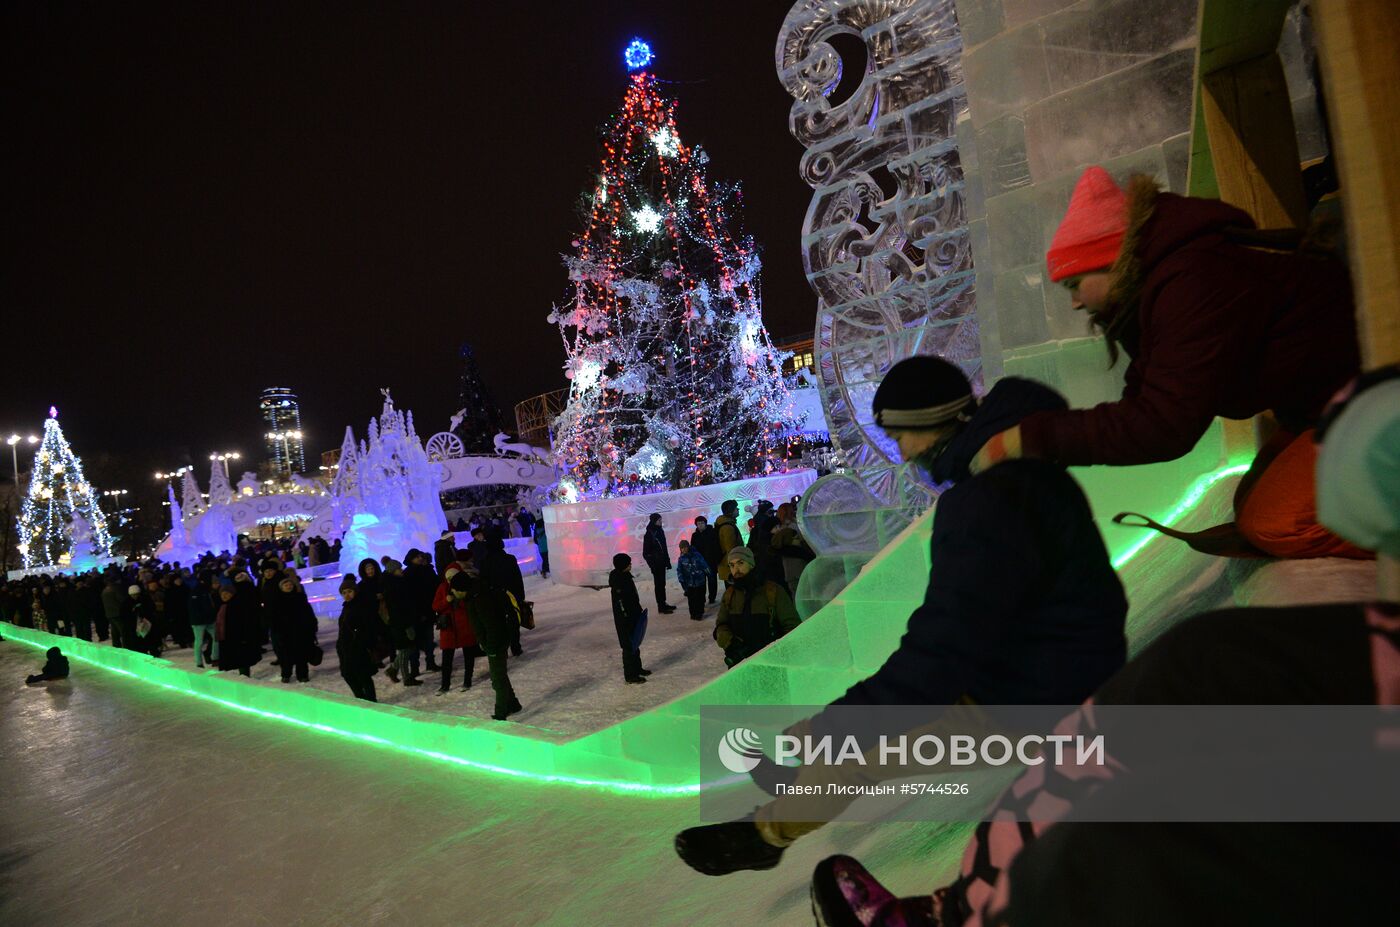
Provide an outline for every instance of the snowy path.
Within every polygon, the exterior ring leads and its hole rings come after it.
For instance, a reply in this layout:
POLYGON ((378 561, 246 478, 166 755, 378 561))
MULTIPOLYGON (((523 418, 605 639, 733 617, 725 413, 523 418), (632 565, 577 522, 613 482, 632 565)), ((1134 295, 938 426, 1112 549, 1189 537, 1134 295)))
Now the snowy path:
POLYGON ((70 680, 29 689, 21 683, 42 655, 17 643, 0 643, 0 778, 6 793, 0 825, 0 924, 62 924, 66 927, 136 923, 229 925, 400 923, 569 927, 652 925, 810 925, 806 887, 814 863, 833 852, 861 857, 898 891, 914 894, 947 881, 965 832, 908 824, 830 826, 792 849, 777 870, 710 879, 691 872, 672 853, 672 834, 698 820, 694 799, 631 798, 559 786, 538 787, 344 741, 226 710, 78 663, 70 680))
MULTIPOLYGON (((624 684, 609 591, 558 585, 537 576, 526 577, 526 596, 535 603, 537 629, 522 631, 523 657, 509 659, 509 676, 525 710, 510 720, 572 737, 597 731, 695 690, 724 671, 723 654, 711 637, 717 605, 708 607, 705 621, 690 621, 679 587, 671 580, 667 600, 679 609, 671 615, 657 615, 651 578, 637 577, 639 596, 651 614, 642 653, 645 666, 654 671, 647 684, 634 686, 624 684)), ((474 687, 463 692, 462 657, 456 655, 452 692, 438 697, 439 675, 423 674, 424 686, 411 688, 391 683, 382 671, 374 679, 379 702, 419 710, 486 718, 493 712, 493 698, 484 657, 477 660, 474 687)), ((319 635, 325 655, 322 665, 312 669, 310 686, 346 695, 350 692, 339 673, 335 652, 336 620, 322 618, 319 635)), ((280 686, 280 668, 271 665, 271 651, 254 667, 252 677, 262 684, 280 686)), ((181 668, 195 671, 193 650, 173 648, 162 655, 181 668)))

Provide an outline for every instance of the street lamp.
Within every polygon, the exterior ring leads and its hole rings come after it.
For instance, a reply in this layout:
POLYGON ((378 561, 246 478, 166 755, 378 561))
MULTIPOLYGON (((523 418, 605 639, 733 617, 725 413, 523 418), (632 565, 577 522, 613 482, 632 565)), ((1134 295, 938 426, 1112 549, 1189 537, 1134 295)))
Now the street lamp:
POLYGON ((241 453, 236 451, 215 452, 209 455, 209 460, 223 463, 226 479, 231 479, 228 461, 241 459, 241 453))
MULTIPOLYGON (((12 467, 17 496, 20 490, 17 457, 17 446, 22 439, 20 435, 16 434, 12 434, 7 439, 7 444, 12 448, 12 467)), ((35 444, 40 440, 38 436, 30 435, 27 438, 27 443, 31 445, 35 444)))

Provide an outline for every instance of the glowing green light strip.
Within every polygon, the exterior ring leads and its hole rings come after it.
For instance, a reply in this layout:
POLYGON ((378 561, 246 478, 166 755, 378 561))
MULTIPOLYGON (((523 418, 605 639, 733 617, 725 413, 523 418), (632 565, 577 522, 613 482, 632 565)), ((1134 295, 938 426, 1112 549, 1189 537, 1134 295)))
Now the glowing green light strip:
MULTIPOLYGON (((389 724, 398 719, 420 731, 473 732, 484 735, 502 747, 519 746, 550 754, 555 762, 586 764, 596 759, 635 764, 643 762, 622 756, 610 757, 579 749, 576 742, 556 743, 534 740, 481 727, 461 727, 447 723, 461 718, 395 708, 395 715, 383 719, 372 709, 304 693, 285 693, 262 687, 248 691, 250 695, 282 702, 283 711, 270 711, 193 689, 195 679, 216 687, 248 685, 242 682, 213 675, 197 675, 161 661, 151 665, 152 676, 71 651, 70 657, 95 667, 237 711, 362 743, 513 780, 605 791, 626 795, 660 798, 690 797, 707 788, 732 784, 746 777, 732 777, 705 783, 658 784, 533 770, 517 759, 515 766, 483 761, 415 745, 369 732, 367 728, 378 722, 389 724), (341 726, 294 716, 284 709, 303 705, 297 699, 315 700, 317 708, 342 714, 341 726), (177 685, 156 676, 178 674, 185 684, 177 685)), ((1160 522, 1172 523, 1201 501, 1207 491, 1223 479, 1246 472, 1248 464, 1234 464, 1198 478, 1160 522)), ((1 623, 8 639, 42 650, 54 645, 74 646, 75 640, 1 623)), ((1119 570, 1157 537, 1154 533, 1141 539, 1114 560, 1114 567, 1119 570)), ((150 659, 90 644, 98 654, 113 654, 112 660, 150 659)))
MULTIPOLYGON (((1232 476, 1242 474, 1248 470, 1250 465, 1246 463, 1226 467, 1201 477, 1194 482, 1174 507, 1164 517, 1155 520, 1169 526, 1198 504, 1208 490, 1222 480, 1232 476)), ((1147 529, 1140 529, 1148 533, 1113 560, 1112 564, 1115 570, 1120 570, 1152 541, 1164 536, 1147 529)))
MULTIPOLYGON (((321 722, 310 721, 287 714, 253 707, 169 683, 69 651, 69 657, 97 668, 244 713, 351 740, 514 779, 660 797, 698 795, 700 784, 663 785, 537 772, 528 769, 507 767, 406 744, 373 734, 345 729, 321 722)), ((41 650, 66 643, 71 647, 73 639, 1 623, 7 639, 41 650)), ((277 697, 317 697, 289 693, 277 697)), ((560 747, 541 741, 530 741, 545 747, 560 747)), ((226 684, 243 685, 233 680, 220 680, 226 684)), ((433 723, 415 718, 413 724, 433 723)), ((170 666, 173 672, 187 672, 170 666)), ((350 708, 361 713, 367 709, 350 708)))

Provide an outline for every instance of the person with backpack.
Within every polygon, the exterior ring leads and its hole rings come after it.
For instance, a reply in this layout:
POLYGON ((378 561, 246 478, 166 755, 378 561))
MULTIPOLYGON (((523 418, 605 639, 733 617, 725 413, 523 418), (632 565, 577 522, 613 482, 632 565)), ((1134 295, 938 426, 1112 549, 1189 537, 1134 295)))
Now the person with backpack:
POLYGON ((796 518, 796 506, 790 502, 785 502, 777 508, 778 526, 773 533, 770 543, 774 558, 781 568, 786 587, 795 597, 802 572, 808 563, 817 557, 800 532, 796 518))
POLYGON ((676 566, 677 576, 687 600, 691 620, 703 620, 705 604, 706 581, 714 574, 709 564, 699 551, 686 540, 680 540, 679 545, 680 554, 676 566))
POLYGON ((513 646, 518 650, 520 612, 519 604, 523 599, 523 581, 515 558, 506 554, 498 533, 483 551, 478 576, 472 583, 472 589, 468 599, 469 616, 478 646, 486 656, 495 698, 493 720, 504 721, 511 715, 523 710, 508 675, 507 667, 508 653, 513 646))
POLYGON ((747 546, 730 549, 726 559, 730 574, 730 583, 721 599, 714 635, 716 642, 724 652, 726 665, 731 668, 798 626, 800 619, 791 598, 782 586, 770 580, 756 566, 754 554, 747 546))
POLYGON ((1302 249, 1294 235, 1286 252, 1268 249, 1272 234, 1257 231, 1247 213, 1220 201, 1162 193, 1153 178, 1136 175, 1124 192, 1101 167, 1089 167, 1080 178, 1046 255, 1050 279, 1067 287, 1073 309, 1087 311, 1092 324, 1104 333, 1111 361, 1116 362, 1120 349, 1130 357, 1122 398, 1084 410, 1042 410, 989 438, 973 460, 974 473, 998 461, 1023 457, 1073 465, 1133 465, 1177 459, 1193 448, 1216 416, 1243 420, 1271 411, 1279 429, 1264 445, 1235 494, 1235 524, 1184 538, 1202 551, 1227 555, 1296 558, 1369 555, 1323 528, 1316 520, 1313 428, 1328 399, 1360 369, 1353 297, 1346 266, 1332 255, 1302 249))
POLYGON ((644 637, 647 624, 647 612, 641 607, 635 583, 631 575, 632 560, 628 554, 619 552, 613 558, 614 569, 609 573, 609 586, 615 629, 622 654, 624 681, 628 684, 643 684, 652 672, 641 667, 640 645, 644 637))
MULTIPOLYGON (((897 647, 874 674, 850 687, 832 706, 927 706, 934 721, 945 707, 964 702, 986 705, 1077 705, 1124 664, 1127 602, 1083 492, 1064 467, 1043 460, 1014 460, 972 475, 968 464, 988 438, 1039 410, 1065 409, 1065 399, 1044 385, 1015 377, 1002 378, 979 402, 963 370, 939 357, 919 356, 901 360, 886 374, 873 399, 874 422, 896 442, 905 461, 917 463, 935 484, 952 484, 940 495, 930 543, 928 588, 897 647)), ((826 785, 850 770, 821 762, 792 769, 764 759, 751 771, 756 782, 776 797, 748 819, 687 829, 676 837, 676 851, 691 867, 711 875, 776 866, 786 848, 831 817, 814 817, 803 795, 779 790, 783 785, 826 785)), ((815 736, 854 737, 868 751, 882 735, 898 736, 906 731, 869 728, 848 732, 838 714, 823 712, 794 726, 815 736)))

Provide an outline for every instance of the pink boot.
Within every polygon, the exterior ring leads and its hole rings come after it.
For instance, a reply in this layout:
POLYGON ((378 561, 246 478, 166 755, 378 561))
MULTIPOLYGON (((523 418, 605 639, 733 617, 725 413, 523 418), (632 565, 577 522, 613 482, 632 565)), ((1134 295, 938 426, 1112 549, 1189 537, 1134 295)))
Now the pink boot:
POLYGON ((898 898, 888 891, 854 858, 839 855, 828 858, 817 865, 812 878, 811 893, 813 911, 818 927, 938 927, 933 914, 932 899, 928 897, 898 898))

